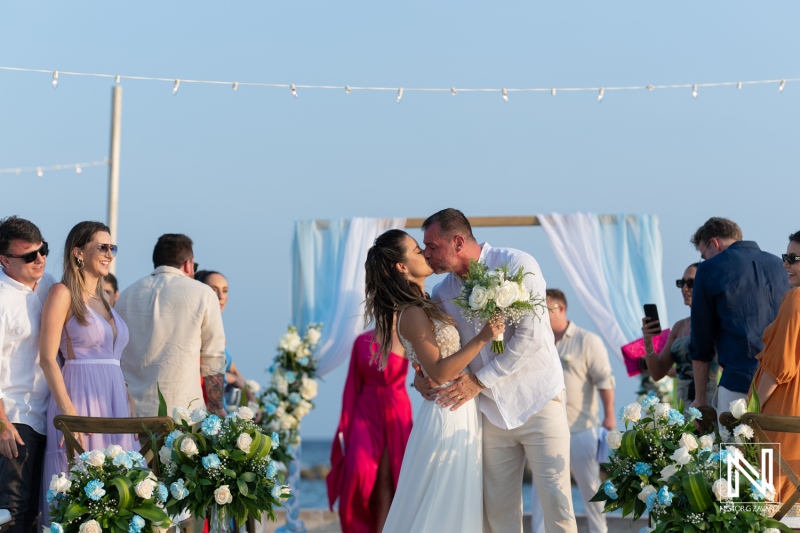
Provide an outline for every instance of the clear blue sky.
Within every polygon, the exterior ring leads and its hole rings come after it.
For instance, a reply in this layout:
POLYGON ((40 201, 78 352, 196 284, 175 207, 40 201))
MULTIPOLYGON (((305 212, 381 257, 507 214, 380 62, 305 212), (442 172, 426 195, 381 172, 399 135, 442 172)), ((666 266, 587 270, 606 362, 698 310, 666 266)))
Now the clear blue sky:
MULTIPOLYGON (((656 213, 660 218, 665 251, 664 275, 671 321, 687 314, 672 283, 698 255, 687 242, 690 235, 710 215, 730 216, 767 251, 782 253, 789 233, 800 229, 791 184, 797 180, 800 83, 789 84, 780 96, 776 86, 702 89, 694 101, 689 90, 608 92, 600 105, 594 93, 512 94, 507 104, 496 94, 407 93, 399 106, 394 94, 303 90, 295 100, 287 90, 182 85, 175 97, 170 83, 125 81, 118 273, 123 287, 151 271, 150 255, 157 236, 166 232, 185 232, 195 240, 197 261, 229 276, 231 300, 224 316, 230 351, 247 376, 266 381, 264 371, 289 320, 291 234, 294 219, 364 216, 423 216, 452 205, 471 215, 528 215, 537 212, 656 213)), ((452 2, 90 2, 5 2, 0 5, 0 65, 136 75, 303 84, 466 87, 595 86, 691 83, 800 77, 797 28, 800 6, 795 2, 452 2)), ((108 152, 111 81, 63 76, 54 91, 48 75, 0 72, 0 168, 74 162, 104 158, 108 152)), ((64 238, 76 221, 106 218, 106 169, 87 169, 80 175, 70 172, 1 176, 0 215, 18 214, 36 221, 55 248, 48 270, 58 275, 64 238)), ((478 239, 530 251, 540 262, 549 285, 563 287, 572 299, 571 318, 592 328, 558 266, 540 228, 478 230, 478 239)), ((344 372, 333 372, 322 385, 319 406, 304 422, 305 437, 331 437, 336 424, 344 372)), ((619 405, 632 401, 633 386, 618 369, 619 405)))

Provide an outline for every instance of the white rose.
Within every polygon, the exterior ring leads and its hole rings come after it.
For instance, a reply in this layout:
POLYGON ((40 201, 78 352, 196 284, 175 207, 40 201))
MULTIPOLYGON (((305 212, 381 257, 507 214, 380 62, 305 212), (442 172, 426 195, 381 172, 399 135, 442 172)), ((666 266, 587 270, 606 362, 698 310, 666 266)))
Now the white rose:
POLYGON ((306 337, 308 341, 312 346, 317 344, 321 337, 321 333, 319 329, 313 328, 309 328, 306 333, 306 337))
POLYGON ((683 466, 687 464, 692 458, 688 447, 682 446, 675 451, 670 457, 673 460, 679 465, 683 466))
POLYGON ((222 485, 214 491, 215 502, 219 505, 223 505, 231 503, 233 499, 228 485, 222 485))
POLYGON ((275 388, 278 393, 282 395, 288 395, 288 383, 282 374, 277 373, 273 373, 272 381, 275 388))
POLYGON ((104 463, 105 459, 105 453, 101 450, 94 450, 90 452, 86 462, 91 465, 97 467, 102 467, 104 463))
POLYGON ((237 448, 238 448, 246 453, 250 453, 250 447, 252 443, 252 437, 247 433, 243 433, 239 435, 236 444, 237 448))
POLYGON ((180 407, 174 407, 172 412, 172 416, 175 423, 179 424, 184 421, 189 422, 191 421, 191 416, 189 412, 186 408, 180 407))
POLYGON ((299 392, 304 400, 310 400, 316 397, 318 393, 318 385, 316 380, 304 376, 301 381, 299 392))
POLYGON ((191 412, 190 418, 193 423, 200 423, 204 421, 208 417, 209 413, 206 409, 202 407, 198 407, 191 412))
POLYGON ((728 490, 729 489, 727 480, 721 479, 717 479, 712 486, 712 491, 718 501, 726 500, 730 498, 728 490))
POLYGON ((252 410, 248 407, 242 406, 237 409, 236 414, 237 418, 241 420, 250 420, 254 418, 254 414, 252 410))
POLYGON ((668 481, 670 477, 674 475, 679 469, 676 465, 669 465, 665 467, 660 471, 660 476, 659 481, 668 481))
POLYGON ((302 345, 302 341, 297 332, 292 331, 285 334, 280 340, 279 347, 285 351, 290 352, 296 352, 298 348, 302 345))
POLYGON ((149 478, 146 478, 140 482, 135 485, 135 493, 140 497, 144 499, 152 499, 154 489, 157 487, 157 482, 149 478))
POLYGON ((114 444, 107 446, 105 453, 106 456, 112 459, 119 454, 125 452, 121 446, 114 444))
POLYGON ((488 302, 489 298, 489 294, 485 287, 479 285, 475 285, 469 297, 469 303, 470 307, 474 310, 479 310, 484 308, 488 302))
POLYGON ((622 438, 623 434, 617 430, 613 430, 606 434, 606 439, 607 443, 612 450, 618 449, 621 445, 622 438))
POLYGON ((734 436, 739 443, 743 442, 742 436, 747 439, 751 439, 754 437, 754 433, 753 429, 749 426, 745 424, 741 424, 734 428, 734 436))
POLYGON ((67 478, 65 473, 60 473, 62 474, 52 476, 49 488, 57 493, 66 494, 69 490, 71 486, 72 482, 67 478))
POLYGON ((532 294, 523 287, 525 286, 521 286, 519 292, 518 298, 517 301, 520 302, 526 302, 526 301, 530 300, 531 295, 532 294))
POLYGON ((163 445, 159 451, 159 458, 163 464, 169 464, 173 462, 171 454, 172 448, 163 445))
POLYGON ((668 417, 668 413, 672 406, 668 403, 661 402, 655 406, 654 413, 656 419, 664 419, 668 417))
POLYGON ((192 438, 186 438, 181 441, 180 447, 180 451, 186 455, 190 457, 198 454, 199 451, 195 442, 192 438))
POLYGON ((765 528, 762 533, 781 533, 781 530, 780 530, 776 528, 765 528))
POLYGON ((305 406, 301 404, 298 404, 295 408, 293 412, 293 416, 299 420, 303 418, 309 413, 309 409, 305 406))
POLYGON ((642 488, 641 492, 638 494, 637 498, 643 502, 646 502, 649 495, 658 492, 653 486, 649 484, 642 488))
POLYGON ((632 422, 638 422, 641 418, 641 406, 637 403, 633 403, 628 405, 624 408, 623 418, 632 422))
POLYGON ((495 302, 499 308, 506 308, 510 306, 518 300, 520 290, 520 286, 516 282, 510 281, 505 281, 497 288, 495 296, 495 302))
POLYGON ((290 415, 286 415, 280 420, 281 428, 286 430, 294 428, 298 424, 298 420, 294 416, 290 415))
POLYGON ((273 419, 268 423, 267 428, 269 432, 276 432, 280 430, 281 428, 281 424, 279 419, 273 419))
POLYGON ((102 529, 99 524, 96 520, 89 520, 89 521, 82 523, 79 528, 79 533, 101 533, 102 529))
POLYGON ((731 413, 735 418, 740 419, 747 411, 747 405, 746 400, 740 398, 734 401, 729 403, 729 409, 731 413))
POLYGON ((280 402, 276 409, 275 416, 278 418, 282 418, 286 413, 286 406, 285 402, 280 402))
POLYGON ((692 451, 698 448, 698 444, 696 439, 692 434, 683 433, 678 442, 684 447, 688 448, 689 451, 692 451))
POLYGON ((707 434, 709 435, 705 435, 700 438, 700 447, 703 448, 713 446, 714 442, 714 435, 712 434, 707 434))
POLYGON ((248 390, 254 394, 258 393, 261 389, 261 385, 255 380, 250 379, 252 380, 247 380, 245 383, 248 390))

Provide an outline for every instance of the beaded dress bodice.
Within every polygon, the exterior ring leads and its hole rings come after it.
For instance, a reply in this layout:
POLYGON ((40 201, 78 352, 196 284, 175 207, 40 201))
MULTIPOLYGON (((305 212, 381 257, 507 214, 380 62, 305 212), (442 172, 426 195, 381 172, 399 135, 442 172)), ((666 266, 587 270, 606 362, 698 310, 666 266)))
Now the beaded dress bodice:
MULTIPOLYGON (((461 346, 459 333, 455 326, 433 319, 432 321, 434 326, 434 334, 442 357, 445 358, 455 353, 460 350, 461 346)), ((406 351, 406 356, 409 361, 420 364, 413 348, 412 344, 399 333, 399 318, 398 321, 398 335, 401 342, 406 351)), ((425 374, 424 368, 423 373, 425 374)))

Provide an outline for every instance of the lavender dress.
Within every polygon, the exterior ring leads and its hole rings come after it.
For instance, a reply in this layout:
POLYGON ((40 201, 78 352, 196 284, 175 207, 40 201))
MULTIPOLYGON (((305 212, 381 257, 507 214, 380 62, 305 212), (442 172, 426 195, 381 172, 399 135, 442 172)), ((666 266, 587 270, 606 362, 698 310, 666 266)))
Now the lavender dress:
MULTIPOLYGON (((118 314, 111 309, 117 331, 116 341, 111 326, 104 318, 87 306, 87 325, 82 327, 74 316, 68 320, 61 339, 60 350, 65 359, 62 372, 66 390, 79 416, 126 418, 130 416, 125 383, 120 366, 120 357, 129 340, 128 328, 118 314), (74 359, 67 356, 67 332, 70 338, 74 359)), ((53 418, 61 412, 51 395, 47 416, 47 436, 46 451, 43 468, 41 508, 45 527, 49 527, 49 505, 45 499, 52 476, 68 470, 65 446, 59 447, 63 434, 53 426, 53 418)), ((112 444, 118 444, 125 450, 138 450, 139 446, 132 435, 114 435, 96 433, 84 436, 84 444, 87 451, 103 449, 112 444)))

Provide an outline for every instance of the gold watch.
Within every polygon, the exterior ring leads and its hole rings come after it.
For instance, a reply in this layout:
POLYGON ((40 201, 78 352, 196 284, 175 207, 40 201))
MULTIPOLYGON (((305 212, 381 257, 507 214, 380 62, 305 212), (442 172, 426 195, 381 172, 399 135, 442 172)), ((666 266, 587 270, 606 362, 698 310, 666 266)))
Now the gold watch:
POLYGON ((7 427, 6 423, 4 420, 0 420, 0 434, 4 433, 7 427))

